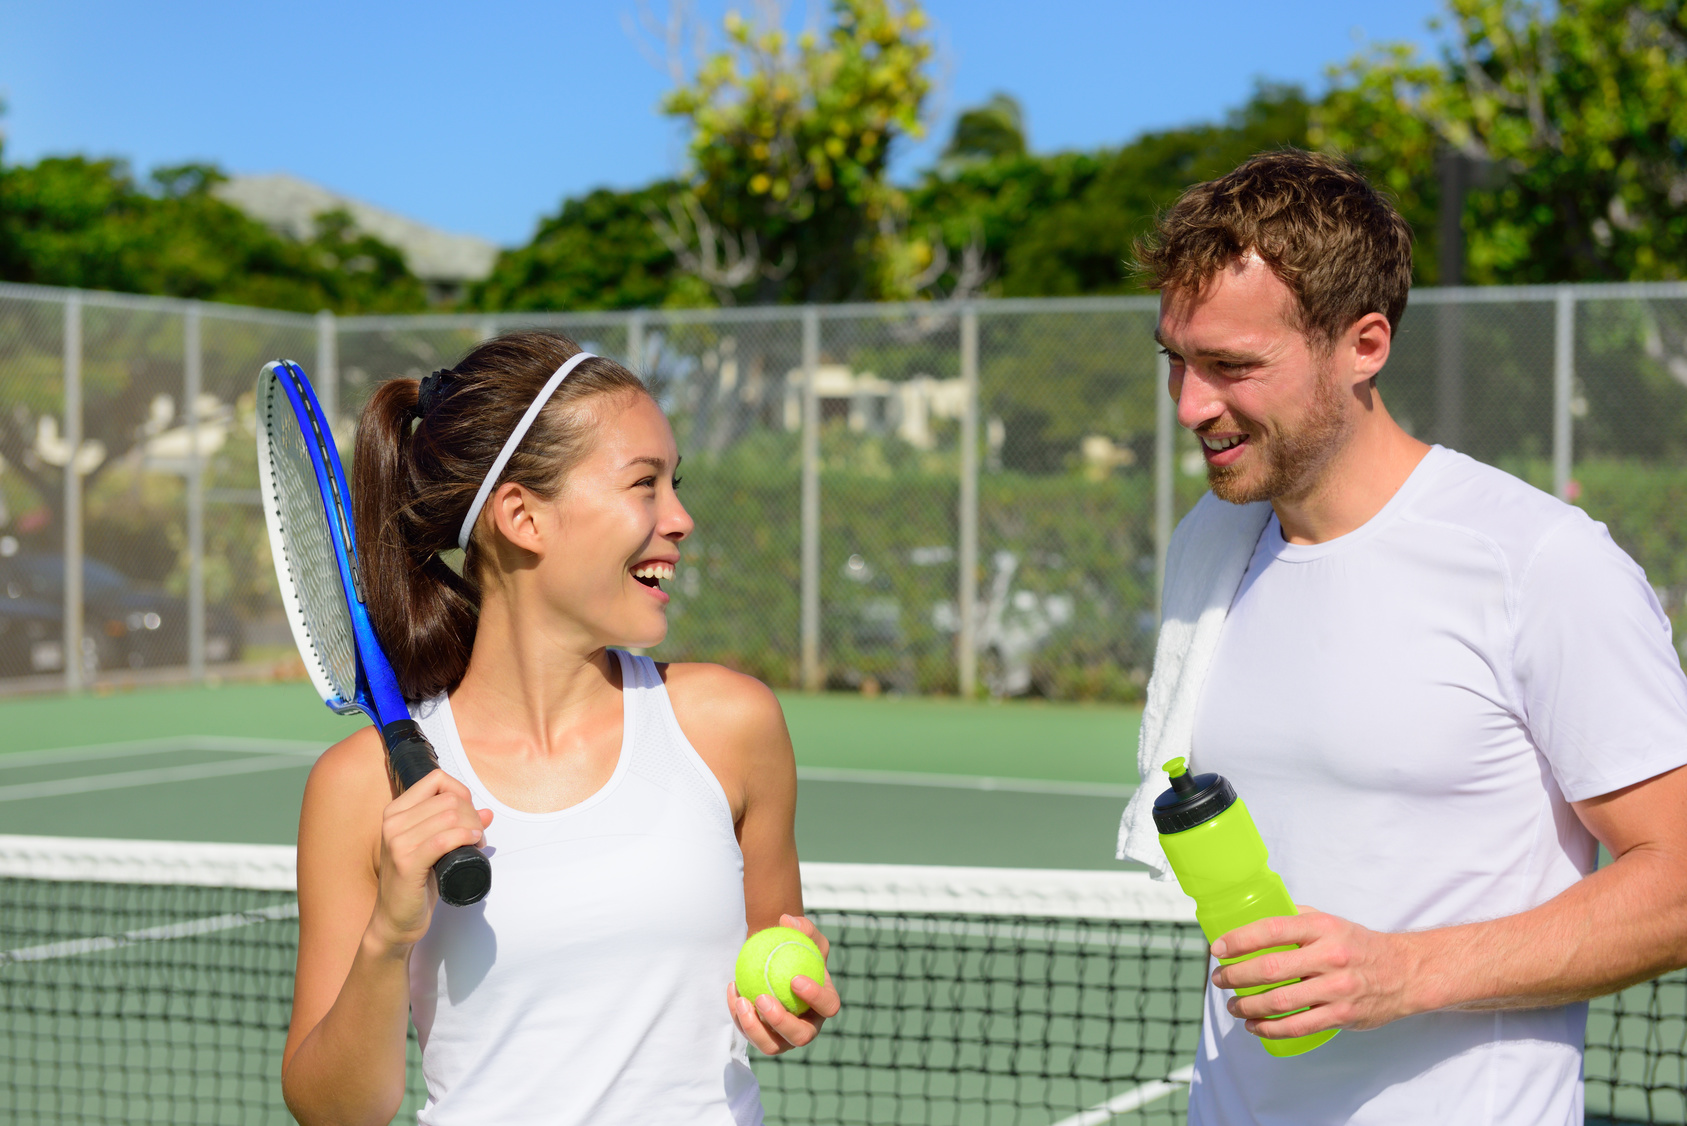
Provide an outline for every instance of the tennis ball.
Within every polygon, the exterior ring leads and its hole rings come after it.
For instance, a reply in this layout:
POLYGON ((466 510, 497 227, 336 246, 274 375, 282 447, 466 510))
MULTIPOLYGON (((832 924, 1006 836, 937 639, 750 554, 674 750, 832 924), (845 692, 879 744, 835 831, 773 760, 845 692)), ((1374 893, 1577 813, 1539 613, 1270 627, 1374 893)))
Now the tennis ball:
POLYGON ((817 946, 807 935, 793 928, 777 926, 759 931, 750 937, 743 946, 736 961, 735 980, 740 996, 752 1000, 763 994, 771 994, 790 1012, 800 1015, 809 1009, 809 1005, 791 991, 791 979, 798 974, 805 975, 817 983, 825 982, 825 962, 817 946))

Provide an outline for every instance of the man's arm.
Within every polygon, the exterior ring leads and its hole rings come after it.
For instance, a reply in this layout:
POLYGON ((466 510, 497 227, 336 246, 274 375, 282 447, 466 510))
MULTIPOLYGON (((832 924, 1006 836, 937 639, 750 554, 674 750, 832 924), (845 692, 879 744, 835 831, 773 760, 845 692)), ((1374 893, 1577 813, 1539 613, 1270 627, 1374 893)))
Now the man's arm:
POLYGON ((1493 920, 1416 932, 1385 934, 1305 907, 1301 916, 1266 919, 1221 936, 1212 947, 1220 959, 1293 942, 1301 947, 1222 967, 1214 975, 1213 982, 1226 990, 1301 977, 1300 982, 1261 994, 1229 999, 1229 1012, 1248 1019, 1247 1030, 1271 1038, 1294 1037, 1329 1028, 1371 1029, 1415 1013, 1444 1009, 1514 1009, 1543 1007, 1601 996, 1687 964, 1687 767, 1681 767, 1618 791, 1572 804, 1579 818, 1612 855, 1614 861, 1535 909, 1493 920), (1308 1010, 1280 1020, 1259 1020, 1308 1006, 1308 1010))

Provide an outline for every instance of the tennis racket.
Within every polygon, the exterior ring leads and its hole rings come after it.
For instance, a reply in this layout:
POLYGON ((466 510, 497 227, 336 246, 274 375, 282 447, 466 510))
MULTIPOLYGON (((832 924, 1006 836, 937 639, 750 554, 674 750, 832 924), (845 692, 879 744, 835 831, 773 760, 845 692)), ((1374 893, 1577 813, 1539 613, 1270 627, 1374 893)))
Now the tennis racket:
MULTIPOLYGON (((365 713, 379 730, 387 748, 389 769, 400 790, 408 789, 439 766, 434 749, 410 714, 368 616, 359 572, 347 483, 328 422, 302 368, 289 360, 277 360, 264 366, 257 380, 257 452, 263 506, 282 598, 299 653, 323 702, 337 714, 365 713)), ((440 898, 448 904, 466 906, 484 898, 492 882, 489 861, 476 847, 464 845, 446 854, 434 866, 440 898)))

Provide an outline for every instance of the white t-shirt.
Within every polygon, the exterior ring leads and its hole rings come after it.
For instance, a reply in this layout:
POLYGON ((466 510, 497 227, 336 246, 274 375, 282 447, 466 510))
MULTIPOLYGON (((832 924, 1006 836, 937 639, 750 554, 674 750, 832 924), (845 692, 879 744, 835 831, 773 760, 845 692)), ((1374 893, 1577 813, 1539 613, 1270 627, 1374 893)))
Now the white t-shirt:
MULTIPOLYGON (((1548 900, 1594 869, 1597 845, 1568 804, 1613 791, 1687 763, 1687 684, 1661 608, 1641 569, 1586 514, 1492 467, 1436 446, 1378 515, 1346 536, 1316 545, 1288 545, 1274 516, 1267 524, 1230 610, 1199 706, 1193 736, 1194 769, 1226 775, 1251 813, 1294 900, 1382 931, 1424 929, 1511 915, 1548 900)), ((1368 1033, 1348 1031, 1303 1057, 1272 1058, 1224 1007, 1229 992, 1209 988, 1191 1096, 1191 1126, 1426 1123, 1580 1126, 1585 1004, 1507 1012, 1441 1012, 1409 1017, 1368 1033)))

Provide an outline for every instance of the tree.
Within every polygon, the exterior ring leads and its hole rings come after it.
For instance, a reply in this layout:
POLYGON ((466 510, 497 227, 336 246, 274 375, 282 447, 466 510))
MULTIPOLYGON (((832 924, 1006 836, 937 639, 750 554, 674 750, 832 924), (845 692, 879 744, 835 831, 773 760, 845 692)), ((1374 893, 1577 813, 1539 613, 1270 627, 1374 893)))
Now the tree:
POLYGON ((962 112, 955 125, 951 139, 943 154, 947 160, 965 160, 974 159, 993 160, 1026 155, 1027 143, 1022 109, 1017 100, 1010 95, 998 91, 987 103, 962 112))
POLYGON ((193 164, 154 170, 144 189, 121 161, 57 156, 29 166, 0 166, 0 280, 185 297, 311 312, 325 307, 344 313, 404 311, 426 309, 425 292, 396 249, 354 229, 344 213, 320 215, 314 238, 302 242, 279 234, 214 196, 210 189, 224 177, 215 167, 193 164))
POLYGON ((916 0, 831 0, 831 28, 792 39, 781 27, 778 5, 766 4, 757 23, 729 13, 725 48, 709 56, 663 100, 663 111, 689 127, 692 170, 685 197, 650 212, 658 232, 690 271, 711 286, 721 301, 837 301, 908 295, 910 281, 932 252, 903 234, 903 197, 886 178, 890 152, 900 136, 917 135, 929 81, 924 71, 932 49, 921 34, 927 21, 916 0))
MULTIPOLYGON (((926 173, 911 194, 912 230, 935 229, 937 240, 957 250, 978 239, 998 278, 992 291, 1006 296, 1041 296, 1125 292, 1137 288, 1127 269, 1132 243, 1188 184, 1225 173, 1258 150, 1305 144, 1309 104, 1299 87, 1261 84, 1247 103, 1223 122, 1145 134, 1121 148, 1093 153, 1057 153, 1046 156, 1016 155, 959 164, 942 164, 926 173)), ((962 143, 959 123, 952 148, 962 143)))
POLYGON ((1436 281, 1432 256, 1423 253, 1438 197, 1435 161, 1449 152, 1497 164, 1504 177, 1499 186, 1472 192, 1463 211, 1468 279, 1481 284, 1682 277, 1687 266, 1687 7, 1682 0, 1583 0, 1546 7, 1523 0, 1450 0, 1449 44, 1440 63, 1422 61, 1410 47, 1390 44, 1358 58, 1337 74, 1338 85, 1316 111, 1311 136, 1323 148, 1351 155, 1394 191, 1419 234, 1418 275, 1436 281))
POLYGON ((589 310, 707 304, 712 298, 706 287, 682 271, 675 255, 659 238, 648 215, 651 209, 664 208, 683 187, 670 180, 632 191, 594 190, 582 198, 565 200, 557 214, 542 221, 532 240, 525 247, 501 253, 491 275, 471 289, 466 301, 471 307, 488 310, 589 310))

